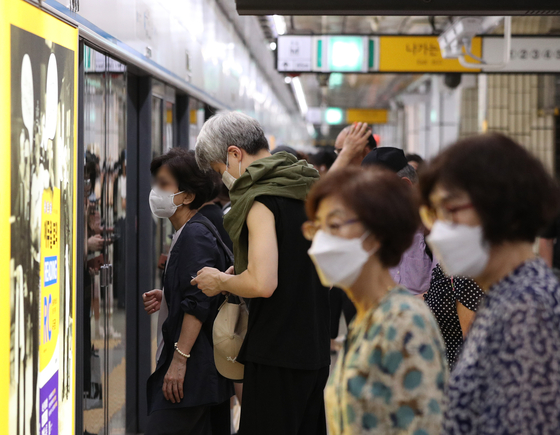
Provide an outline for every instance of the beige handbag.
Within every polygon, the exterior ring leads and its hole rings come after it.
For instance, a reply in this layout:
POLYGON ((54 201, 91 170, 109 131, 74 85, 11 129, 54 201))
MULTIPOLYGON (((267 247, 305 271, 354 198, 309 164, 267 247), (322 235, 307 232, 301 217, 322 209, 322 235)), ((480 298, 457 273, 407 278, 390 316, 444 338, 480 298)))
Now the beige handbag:
POLYGON ((213 339, 215 364, 218 371, 222 376, 232 380, 239 381, 243 379, 244 369, 244 365, 238 362, 237 358, 247 331, 248 323, 248 311, 247 306, 243 298, 233 295, 229 295, 227 299, 222 303, 214 323, 213 330, 213 339))

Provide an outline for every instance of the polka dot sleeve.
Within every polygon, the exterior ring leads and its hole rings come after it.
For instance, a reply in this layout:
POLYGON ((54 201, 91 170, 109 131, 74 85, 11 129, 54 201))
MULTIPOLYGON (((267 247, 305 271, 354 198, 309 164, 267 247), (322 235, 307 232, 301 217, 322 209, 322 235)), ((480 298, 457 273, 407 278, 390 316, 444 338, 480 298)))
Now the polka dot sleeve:
POLYGON ((473 280, 461 277, 453 277, 453 283, 456 300, 458 301, 467 308, 472 311, 476 311, 480 304, 484 295, 483 291, 473 280))

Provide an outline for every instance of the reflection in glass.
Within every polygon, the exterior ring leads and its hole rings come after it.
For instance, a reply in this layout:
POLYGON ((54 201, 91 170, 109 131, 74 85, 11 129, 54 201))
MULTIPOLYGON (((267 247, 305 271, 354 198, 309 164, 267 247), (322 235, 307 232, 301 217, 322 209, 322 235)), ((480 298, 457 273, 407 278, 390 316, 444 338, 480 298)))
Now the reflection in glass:
POLYGON ((85 183, 84 200, 85 226, 84 303, 84 431, 93 434, 119 434, 125 432, 125 380, 126 376, 125 343, 125 282, 124 278, 126 197, 126 78, 124 65, 85 46, 84 53, 84 107, 85 183))
MULTIPOLYGON (((173 104, 169 101, 165 101, 153 95, 152 100, 152 157, 158 156, 164 153, 168 150, 173 147, 173 104)), ((154 269, 152 287, 154 289, 162 289, 162 277, 165 267, 165 263, 167 259, 173 233, 173 228, 171 222, 167 219, 160 219, 154 218, 153 230, 154 234, 154 245, 153 264, 154 269)), ((157 341, 157 333, 158 315, 151 315, 151 350, 152 372, 155 371, 156 365, 157 341)))

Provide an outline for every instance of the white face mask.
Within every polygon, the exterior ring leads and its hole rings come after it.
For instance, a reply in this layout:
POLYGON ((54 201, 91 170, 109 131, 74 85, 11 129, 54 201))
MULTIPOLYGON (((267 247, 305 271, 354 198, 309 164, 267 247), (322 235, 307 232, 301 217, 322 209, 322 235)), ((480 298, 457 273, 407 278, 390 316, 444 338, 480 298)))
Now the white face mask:
POLYGON ((154 216, 158 218, 168 218, 174 215, 175 212, 179 206, 184 204, 176 205, 172 199, 177 195, 183 193, 183 191, 174 194, 160 189, 156 187, 154 187, 151 192, 149 198, 149 202, 151 210, 154 216))
POLYGON ((456 275, 472 277, 478 277, 485 269, 489 259, 490 246, 484 239, 482 226, 472 226, 448 223, 436 220, 429 235, 426 240, 433 252, 440 262, 445 272, 449 275, 456 275))
MULTIPOLYGON (((222 180, 227 189, 230 190, 237 179, 226 170, 222 175, 222 180)), ((228 155, 226 162, 226 167, 229 168, 229 157, 228 155)), ((239 173, 241 176, 241 161, 239 161, 239 173)))
POLYGON ((348 239, 332 235, 319 229, 314 238, 312 245, 308 252, 316 267, 319 276, 323 285, 327 287, 336 286, 340 286, 344 288, 349 288, 356 282, 365 264, 373 252, 368 252, 363 249, 362 244, 369 234, 369 232, 364 233, 363 237, 348 239))

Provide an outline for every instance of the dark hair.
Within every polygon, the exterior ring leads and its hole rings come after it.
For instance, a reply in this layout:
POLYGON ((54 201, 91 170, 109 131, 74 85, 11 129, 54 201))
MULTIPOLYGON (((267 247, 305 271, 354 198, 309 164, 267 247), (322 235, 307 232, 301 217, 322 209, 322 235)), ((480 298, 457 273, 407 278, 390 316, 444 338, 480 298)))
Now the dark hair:
POLYGON ((209 201, 217 199, 221 193, 222 189, 222 187, 226 187, 225 186, 222 181, 220 174, 214 171, 208 171, 203 173, 210 178, 212 180, 213 186, 210 196, 209 201))
POLYGON ((424 162, 424 159, 420 156, 417 154, 407 154, 406 157, 407 161, 409 162, 413 161, 419 163, 419 164, 424 162))
POLYGON ((380 242, 381 246, 377 254, 382 264, 386 267, 393 267, 399 264, 402 254, 410 247, 415 233, 419 227, 418 203, 413 190, 403 182, 395 173, 383 168, 371 167, 366 168, 358 167, 347 167, 336 171, 330 172, 313 186, 306 204, 308 218, 314 221, 320 202, 328 196, 336 196, 349 208, 355 212, 362 223, 380 242))
POLYGON ((506 241, 523 241, 532 242, 540 231, 556 216, 560 206, 560 190, 557 184, 545 170, 542 164, 525 149, 507 137, 499 134, 491 134, 470 137, 457 142, 438 156, 420 171, 420 187, 423 203, 430 205, 429 197, 436 185, 452 190, 462 190, 468 194, 476 211, 481 219, 485 237, 491 244, 499 244, 506 241))
POLYGON ((196 162, 194 151, 190 151, 180 148, 173 148, 166 153, 153 159, 150 167, 151 175, 155 177, 161 167, 167 166, 178 185, 179 190, 182 191, 195 194, 195 198, 189 206, 190 209, 198 209, 205 203, 214 198, 212 195, 215 193, 215 184, 214 180, 210 174, 205 173, 200 170, 196 162))
POLYGON ((325 165, 327 169, 331 169, 330 168, 336 159, 336 153, 333 151, 321 150, 316 153, 309 156, 309 162, 315 166, 320 166, 325 165))
POLYGON ((366 146, 371 150, 377 148, 377 142, 375 138, 374 137, 373 132, 368 136, 367 140, 367 144, 366 146))

